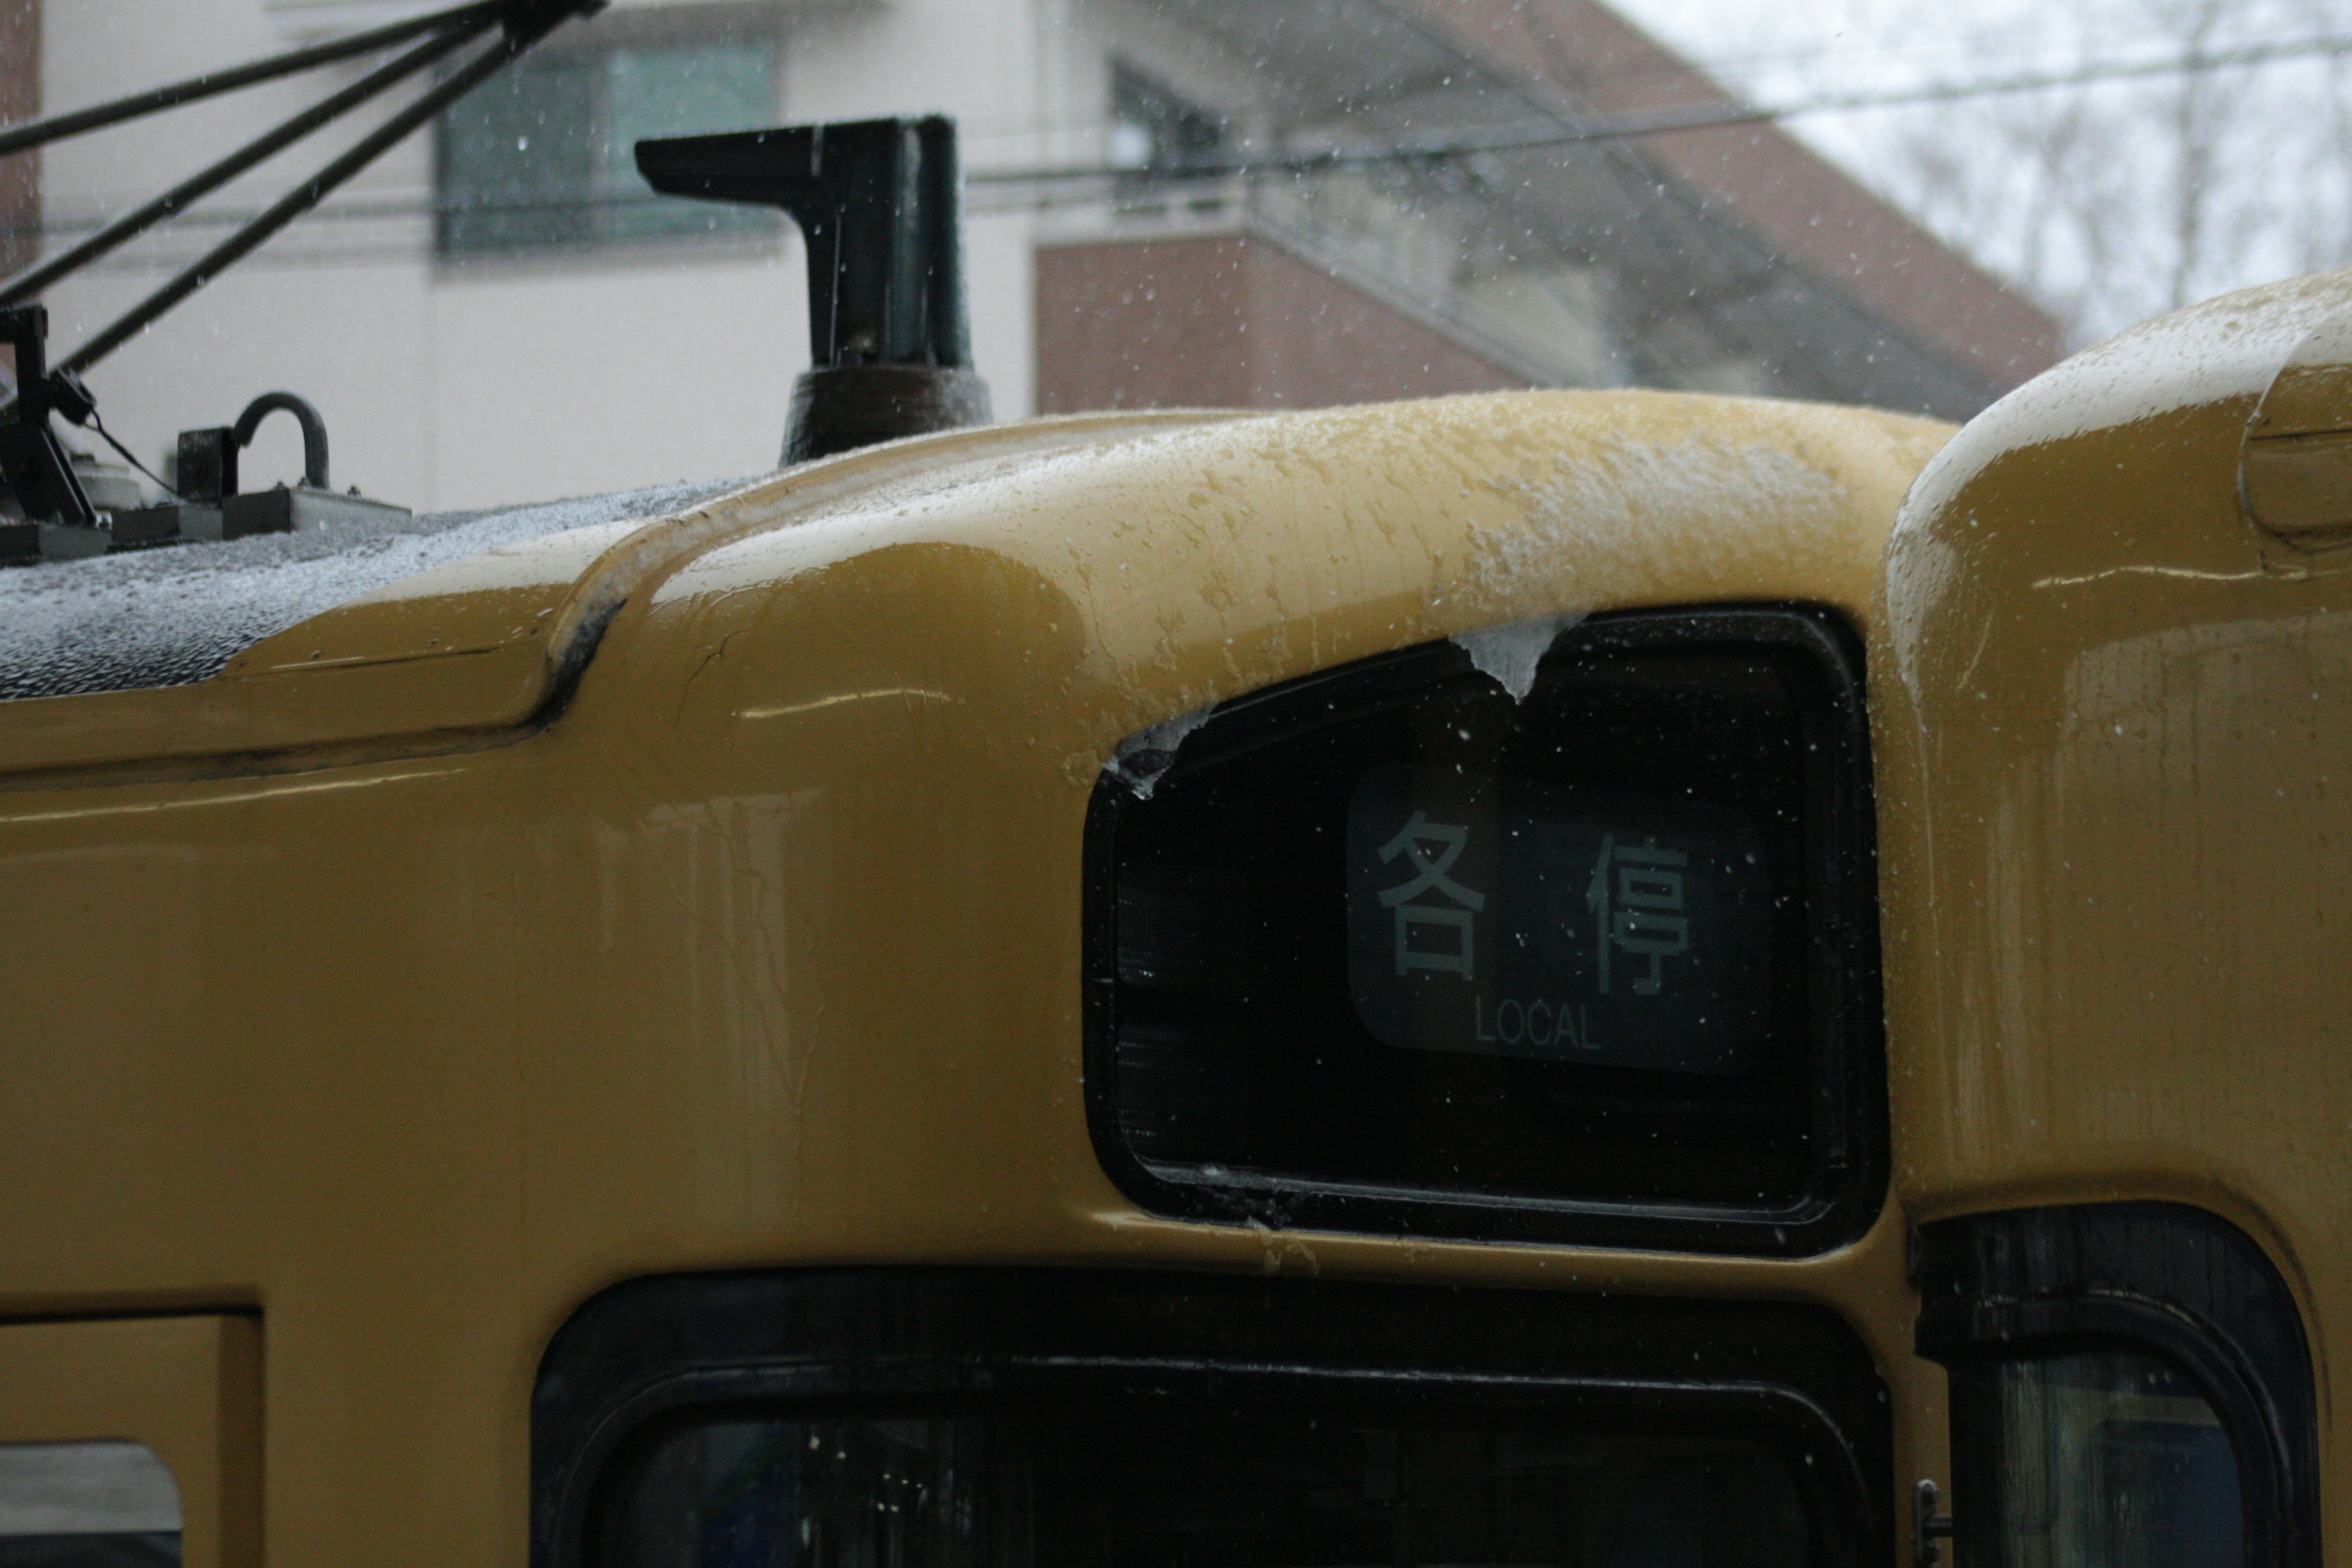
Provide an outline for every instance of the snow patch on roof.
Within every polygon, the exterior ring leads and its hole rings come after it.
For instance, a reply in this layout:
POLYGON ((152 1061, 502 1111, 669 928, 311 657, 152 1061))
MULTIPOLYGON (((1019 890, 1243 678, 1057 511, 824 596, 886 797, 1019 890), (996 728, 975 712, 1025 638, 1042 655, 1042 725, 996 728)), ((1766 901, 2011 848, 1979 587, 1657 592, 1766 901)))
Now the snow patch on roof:
POLYGON ((236 654, 270 636, 415 574, 485 552, 575 529, 677 511, 741 485, 731 480, 676 485, 488 511, 443 513, 396 521, 334 524, 310 531, 197 544, 0 571, 0 699, 57 696, 184 684, 214 676, 236 654))
POLYGON ((2300 342, 2326 319, 2352 304, 2352 269, 2305 278, 2221 297, 2129 330, 2070 359, 2006 396, 1970 423, 1924 470, 1905 507, 1905 516, 1925 518, 1941 510, 1974 475, 2009 453, 2234 397, 2259 399, 2300 342))
POLYGON ((1851 501, 1837 479, 1780 447, 1697 433, 1670 443, 1610 441, 1592 453, 1557 456, 1549 473, 1532 480, 1508 477, 1492 481, 1524 509, 1525 527, 1483 531, 1475 543, 1468 575, 1478 592, 1504 603, 1528 579, 1556 576, 1562 559, 1605 559, 1619 577, 1664 577, 1689 548, 1687 535, 1672 524, 1686 520, 1711 520, 1760 549, 1785 551, 1791 517, 1843 517, 1851 501))

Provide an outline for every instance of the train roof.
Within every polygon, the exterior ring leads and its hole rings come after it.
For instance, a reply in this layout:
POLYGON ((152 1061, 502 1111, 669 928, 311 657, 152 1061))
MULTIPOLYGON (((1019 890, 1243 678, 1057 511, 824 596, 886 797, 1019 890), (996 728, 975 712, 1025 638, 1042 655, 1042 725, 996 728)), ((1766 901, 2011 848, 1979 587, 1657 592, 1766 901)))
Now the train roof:
POLYGON ((180 685, 215 676, 234 657, 266 638, 377 590, 442 565, 573 530, 668 515, 746 484, 737 480, 660 487, 530 505, 330 523, 317 529, 33 565, 0 574, 0 699, 52 697, 180 685))
MULTIPOLYGON (((1939 422, 1828 405, 1643 392, 1507 393, 1254 417, 1205 412, 1081 416, 920 437, 809 463, 743 485, 643 491, 466 518, 423 520, 409 530, 183 549, 0 577, 0 598, 16 597, 0 658, 24 702, 0 737, 0 771, 41 770, 152 759, 287 752, 411 733, 505 730, 554 711, 622 609, 730 577, 789 575, 822 555, 950 537, 1023 560, 1080 598, 1161 595, 1153 614, 1111 617, 1139 627, 1213 612, 1219 580, 1235 595, 1328 595, 1333 550, 1360 552, 1360 576, 1391 578, 1396 637, 1433 637, 1531 616, 1632 603, 1662 580, 1689 582, 1703 598, 1803 597, 1867 607, 1879 542, 1906 484, 1950 431, 1939 422)), ((1202 671, 1190 685, 1204 702, 1296 671, 1202 671)))
POLYGON ((2172 423, 2164 447, 2176 451, 2188 428, 2182 422, 2206 412, 2219 416, 2201 435, 2223 442, 2231 460, 2245 420, 2297 349, 2316 328, 2352 303, 2352 270, 2301 278, 2221 297, 2137 326, 2074 356, 2007 395, 1966 426, 1924 470, 1905 508, 1906 518, 1923 521, 1948 508, 1979 474, 2024 453, 2049 453, 2060 444, 2130 427, 2172 423))
POLYGON ((2030 1191, 2042 1203, 2160 1199, 2206 1207, 2262 1239, 2309 1303, 2346 1300, 2340 1194, 2345 1190, 2344 1001, 2326 918, 2347 873, 2338 795, 2352 757, 2336 696, 2352 676, 2347 599, 2351 593, 2352 271, 2232 294, 2138 327, 2040 377, 1986 412, 1927 466, 1901 510, 1887 552, 1872 658, 1895 1142, 1910 1166, 1897 1180, 1915 1218, 1970 1212, 2030 1191))

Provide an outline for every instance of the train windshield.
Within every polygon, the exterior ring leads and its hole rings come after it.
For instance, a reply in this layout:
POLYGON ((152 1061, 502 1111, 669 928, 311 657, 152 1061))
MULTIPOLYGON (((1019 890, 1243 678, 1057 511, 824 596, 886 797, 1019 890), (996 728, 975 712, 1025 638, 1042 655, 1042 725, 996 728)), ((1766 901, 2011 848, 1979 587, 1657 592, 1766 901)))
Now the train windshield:
POLYGON ((1339 1568, 1348 1565, 1578 1563, 1589 1568, 1804 1568, 1815 1555, 1798 1475, 1804 1464, 1751 1439, 1384 1424, 1269 1413, 1188 1413, 1128 1408, 719 1421, 677 1429, 642 1454, 607 1511, 597 1561, 613 1568, 951 1568, 985 1564, 1139 1568, 1339 1568))

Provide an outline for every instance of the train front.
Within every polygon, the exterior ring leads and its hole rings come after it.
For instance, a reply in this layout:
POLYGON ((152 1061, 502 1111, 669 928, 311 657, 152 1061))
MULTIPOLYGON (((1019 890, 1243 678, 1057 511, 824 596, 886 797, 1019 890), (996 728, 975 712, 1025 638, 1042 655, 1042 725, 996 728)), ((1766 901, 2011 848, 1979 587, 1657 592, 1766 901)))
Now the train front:
POLYGON ((191 683, 67 692, 0 708, 0 898, 45 917, 0 983, 6 1215, 0 1334, 0 1443, 142 1446, 171 1470, 184 1562, 898 1565, 1000 1562, 1865 1564, 1913 1550, 1912 1484, 1943 1475, 1943 1370, 1915 1354, 1903 1216, 1890 1191, 1864 660, 1879 557, 1900 496, 1948 428, 1864 411, 1671 395, 1559 392, 1277 416, 1110 416, 942 434, 805 463, 733 492, 474 524, 489 543, 295 621, 191 683))
MULTIPOLYGON (((1968 427, 1794 402, 1622 392, 1512 393, 1308 413, 1100 415, 988 427, 957 279, 952 131, 934 118, 648 142, 637 158, 659 189, 784 206, 809 234, 813 351, 775 475, 467 518, 412 520, 331 490, 316 412, 278 394, 181 450, 209 491, 100 520, 45 433, 70 384, 34 375, 11 414, 18 556, 0 596, 0 902, 19 917, 0 1000, 0 1565, 448 1563, 540 1568, 1346 1568, 1361 1563, 1736 1568, 2312 1568, 2332 1475, 2327 1352, 2347 1332, 2345 988, 2329 939, 2345 865, 2344 566, 2352 551, 2352 283, 2323 278, 2157 322, 2028 384, 1968 427), (316 438, 304 485, 238 497, 235 452, 281 408, 316 438)), ((38 364, 43 317, 16 310, 17 365, 38 364)))

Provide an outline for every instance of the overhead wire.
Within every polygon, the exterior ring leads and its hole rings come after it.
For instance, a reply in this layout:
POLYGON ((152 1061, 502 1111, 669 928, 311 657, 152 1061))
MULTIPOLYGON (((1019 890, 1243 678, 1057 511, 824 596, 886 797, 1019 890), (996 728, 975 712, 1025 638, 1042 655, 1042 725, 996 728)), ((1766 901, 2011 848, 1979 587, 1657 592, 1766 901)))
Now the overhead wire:
POLYGON ((496 19, 499 10, 498 0, 478 0, 443 11, 427 13, 229 68, 219 69, 80 110, 0 125, 0 156, 14 154, 164 110, 201 100, 386 47, 444 27, 496 19))
MULTIPOLYGON (((967 169, 976 213, 1000 213, 1076 205, 1158 186, 1184 186, 1255 175, 1295 174, 1633 141, 1651 136, 1756 126, 1826 114, 1853 113, 2260 67, 2352 55, 2352 35, 2336 34, 2256 42, 2150 59, 2105 61, 1968 79, 1832 93, 1750 106, 1727 98, 1642 113, 1569 122, 1550 112, 1477 132, 1145 167, 1104 163, 967 169), (1072 185, 1090 189, 1055 195, 1072 185)), ((321 218, 390 219, 657 201, 665 199, 633 193, 606 199, 524 197, 459 204, 427 197, 330 204, 304 219, 306 228, 321 218)), ((291 257, 275 258, 275 265, 336 266, 405 254, 378 245, 361 249, 324 251, 299 263, 291 257)), ((235 220, 216 210, 183 216, 176 227, 235 220)), ((88 232, 86 223, 9 226, 51 234, 88 232)), ((100 270, 149 270, 161 264, 152 260, 129 260, 100 270)))
MULTIPOLYGON (((1190 163, 1184 171, 1201 175, 1286 172, 1623 141, 1663 134, 1764 124, 1815 115, 1931 104, 2260 66, 2352 54, 2352 35, 2244 45, 2152 60, 2111 62, 1961 82, 1927 83, 1895 89, 1835 93, 1776 104, 1748 105, 1727 100, 1565 125, 1548 112, 1538 125, 1353 147, 1339 146, 1301 153, 1190 163)), ((971 184, 1004 184, 1134 175, 1139 171, 1089 166, 1023 170, 973 171, 966 176, 971 184)))
MULTIPOLYGON (((2352 33, 2250 43, 2144 60, 2106 61, 1956 81, 1918 83, 1896 88, 1832 92, 1775 103, 1748 105, 1727 99, 1646 113, 1585 121, 1570 129, 1549 110, 1539 110, 1533 122, 1498 127, 1486 132, 1318 149, 1306 153, 1190 162, 1179 166, 1103 163, 967 169, 967 184, 1003 184, 1090 179, 1177 180, 1324 167, 1338 162, 1410 160, 1625 140, 1690 131, 1735 127, 1815 116, 2015 95, 2083 86, 2233 69, 2352 54, 2352 33)), ((446 203, 407 202, 334 204, 317 215, 412 216, 447 210, 446 203)), ((44 233, 85 226, 42 224, 44 233)), ((495 210, 499 203, 475 203, 467 210, 495 210)), ((543 200, 526 196, 514 205, 528 207, 543 200)), ((1067 125, 1041 128, 1048 132, 1088 129, 1067 125)))
MULTIPOLYGON (((1195 182, 1262 173, 1291 173, 1640 139, 1650 136, 1761 124, 1825 114, 1859 112, 2231 69, 2352 54, 2352 34, 2253 43, 2148 60, 2110 61, 1960 81, 1919 83, 1900 88, 1838 92, 1775 103, 1748 105, 1727 99, 1644 113, 1570 122, 1550 110, 1480 132, 1320 148, 1300 153, 1190 161, 1180 165, 1075 164, 967 169, 967 184, 994 187, 1103 180, 1130 184, 1195 182)), ((451 202, 421 199, 331 204, 315 217, 399 217, 581 205, 579 197, 451 202)), ((32 226, 44 234, 87 231, 86 222, 32 226)), ((233 221, 216 213, 189 214, 180 224, 233 221)), ((0 225, 0 229, 22 233, 26 226, 0 225)), ((631 192, 619 200, 652 200, 631 192)))

